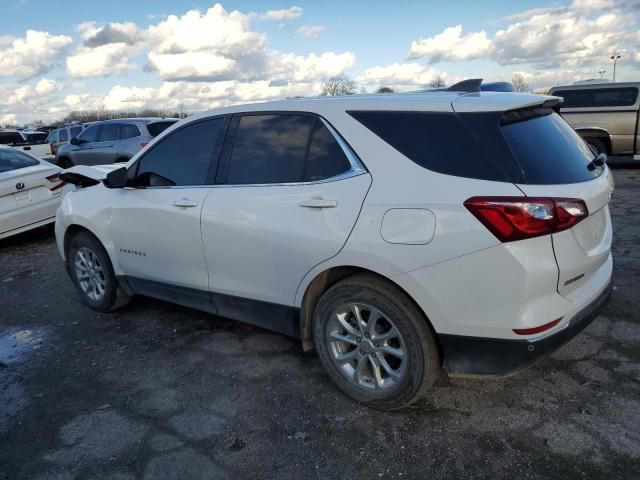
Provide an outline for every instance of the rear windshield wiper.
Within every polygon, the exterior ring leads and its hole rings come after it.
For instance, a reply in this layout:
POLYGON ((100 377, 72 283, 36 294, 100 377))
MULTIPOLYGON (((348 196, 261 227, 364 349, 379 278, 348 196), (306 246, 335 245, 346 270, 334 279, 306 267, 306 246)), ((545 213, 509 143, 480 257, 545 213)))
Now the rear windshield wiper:
POLYGON ((606 154, 602 153, 600 153, 596 158, 587 164, 587 168, 590 172, 591 171, 595 170, 595 168, 603 166, 606 162, 607 158, 606 154))

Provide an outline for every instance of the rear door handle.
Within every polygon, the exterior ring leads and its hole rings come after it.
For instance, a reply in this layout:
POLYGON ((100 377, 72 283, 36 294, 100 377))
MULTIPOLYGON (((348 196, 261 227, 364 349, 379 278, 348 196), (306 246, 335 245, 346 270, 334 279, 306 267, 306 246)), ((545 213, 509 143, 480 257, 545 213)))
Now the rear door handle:
POLYGON ((181 198, 183 199, 176 200, 173 202, 173 206, 177 207, 186 208, 194 207, 198 206, 198 202, 191 200, 187 198, 181 198))
POLYGON ((308 200, 302 201, 298 204, 302 207, 313 208, 335 208, 338 204, 338 202, 334 200, 330 200, 321 198, 313 198, 308 200))

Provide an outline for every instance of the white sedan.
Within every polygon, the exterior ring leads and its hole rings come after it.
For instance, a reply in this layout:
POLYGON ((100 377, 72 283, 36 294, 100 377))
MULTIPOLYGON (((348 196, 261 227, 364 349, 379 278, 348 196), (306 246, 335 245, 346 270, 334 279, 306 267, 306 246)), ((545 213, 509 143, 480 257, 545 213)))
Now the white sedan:
POLYGON ((13 148, 0 145, 0 239, 54 222, 56 213, 63 196, 74 187, 63 182, 59 177, 62 169, 48 162, 31 156, 13 148))

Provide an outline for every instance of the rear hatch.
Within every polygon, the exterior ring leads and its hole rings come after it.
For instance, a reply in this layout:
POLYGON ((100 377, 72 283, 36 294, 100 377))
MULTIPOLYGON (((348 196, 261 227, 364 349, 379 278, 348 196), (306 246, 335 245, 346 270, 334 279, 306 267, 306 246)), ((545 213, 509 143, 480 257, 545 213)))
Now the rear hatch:
POLYGON ((560 99, 550 97, 501 94, 488 98, 484 95, 463 97, 453 102, 453 106, 472 135, 476 137, 478 147, 502 168, 506 178, 510 179, 527 197, 550 198, 561 202, 567 199, 583 200, 589 214, 570 228, 550 235, 559 272, 557 290, 561 295, 569 296, 587 282, 608 259, 612 241, 612 228, 608 206, 613 190, 613 180, 606 166, 595 165, 596 156, 576 133, 557 113, 560 99), (492 108, 498 111, 485 111, 492 108))
POLYGON ((586 282, 608 258, 612 241, 612 228, 608 206, 613 190, 613 179, 607 168, 590 165, 596 156, 582 140, 558 115, 541 109, 528 119, 507 124, 500 128, 524 174, 524 181, 516 184, 529 197, 540 197, 580 199, 586 204, 588 212, 587 217, 569 229, 552 235, 553 248, 559 269, 558 292, 563 295, 568 295, 586 282))

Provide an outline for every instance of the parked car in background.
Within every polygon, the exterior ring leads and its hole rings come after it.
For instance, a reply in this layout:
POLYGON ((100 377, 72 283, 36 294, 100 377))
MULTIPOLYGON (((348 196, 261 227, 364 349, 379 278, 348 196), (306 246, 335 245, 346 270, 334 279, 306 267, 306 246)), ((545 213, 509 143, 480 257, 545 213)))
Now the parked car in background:
POLYGON ((178 119, 168 118, 135 118, 131 119, 117 119, 93 123, 89 125, 75 138, 70 139, 68 144, 61 146, 56 153, 56 163, 64 168, 68 168, 75 165, 92 165, 123 162, 127 161, 159 134, 178 121, 178 119))
POLYGON ((50 147, 51 154, 55 156, 60 146, 67 144, 72 139, 77 137, 82 132, 85 127, 83 124, 75 124, 58 128, 50 132, 46 140, 50 147))
POLYGON ((555 110, 560 102, 556 97, 510 93, 481 92, 477 82, 440 91, 411 94, 363 95, 290 100, 229 107, 191 117, 166 132, 124 166, 108 172, 81 165, 64 172, 64 181, 88 185, 66 196, 57 214, 56 242, 83 303, 102 313, 124 306, 131 295, 141 294, 179 303, 300 338, 305 349, 315 349, 330 378, 350 397, 378 409, 396 409, 418 400, 436 382, 443 367, 453 375, 503 375, 525 367, 563 344, 589 324, 610 297, 612 229, 608 206, 614 183, 602 156, 596 156, 555 110))
POLYGON ((64 194, 74 189, 72 185, 65 184, 59 176, 63 169, 41 159, 36 158, 14 148, 0 145, 0 239, 54 222, 56 211, 64 194))
POLYGON ((46 143, 47 133, 45 132, 30 130, 6 129, 0 129, 0 145, 8 145, 20 150, 27 152, 31 155, 40 158, 44 158, 50 156, 50 150, 48 144, 46 143))
POLYGON ((549 95, 559 96, 564 99, 560 112, 565 119, 592 148, 599 153, 604 153, 610 156, 623 156, 640 160, 640 98, 639 94, 640 82, 628 82, 626 83, 589 83, 585 84, 553 87, 549 91, 549 95))

